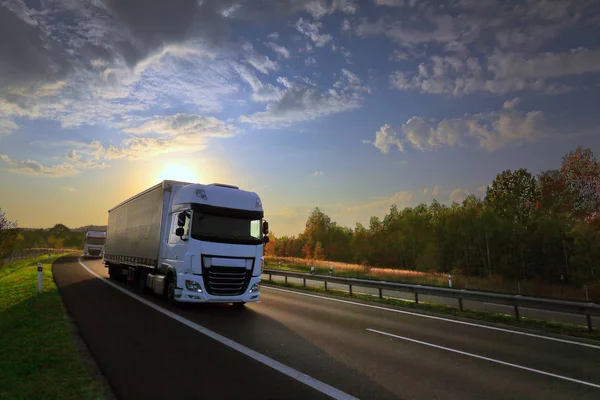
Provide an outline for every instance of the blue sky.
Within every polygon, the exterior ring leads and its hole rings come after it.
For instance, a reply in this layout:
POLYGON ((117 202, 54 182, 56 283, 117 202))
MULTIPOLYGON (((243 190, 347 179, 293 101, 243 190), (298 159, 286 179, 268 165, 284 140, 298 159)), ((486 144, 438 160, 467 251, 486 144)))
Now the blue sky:
POLYGON ((300 233, 310 210, 317 205, 342 225, 367 224, 371 215, 382 217, 393 203, 403 208, 436 199, 446 204, 463 199, 469 192, 483 197, 486 187, 501 170, 524 167, 533 172, 558 167, 564 154, 582 144, 600 154, 600 5, 594 0, 535 0, 511 1, 473 0, 367 0, 195 1, 11 0, 0 6, 0 207, 23 227, 48 227, 59 221, 71 227, 106 223, 108 208, 164 178, 235 184, 260 193, 272 228, 277 235, 300 233))

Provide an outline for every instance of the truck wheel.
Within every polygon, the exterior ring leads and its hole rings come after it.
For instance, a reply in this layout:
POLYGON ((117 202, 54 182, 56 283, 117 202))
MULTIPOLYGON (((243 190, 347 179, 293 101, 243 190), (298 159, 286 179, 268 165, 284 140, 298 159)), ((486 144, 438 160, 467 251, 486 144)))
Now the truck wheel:
POLYGON ((174 296, 175 292, 176 282, 173 275, 169 274, 166 281, 165 294, 166 300, 171 303, 175 303, 175 298, 174 296))

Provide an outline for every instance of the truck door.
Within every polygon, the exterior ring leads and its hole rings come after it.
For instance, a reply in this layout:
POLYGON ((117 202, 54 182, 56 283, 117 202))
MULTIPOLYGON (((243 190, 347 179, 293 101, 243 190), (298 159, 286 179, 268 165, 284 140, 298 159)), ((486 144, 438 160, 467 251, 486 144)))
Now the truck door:
MULTIPOLYGON (((176 235, 176 230, 179 226, 178 225, 178 216, 180 212, 176 212, 171 215, 171 222, 169 234, 169 239, 167 247, 167 258, 172 261, 185 262, 185 252, 187 248, 186 242, 176 235)), ((190 218, 188 217, 185 222, 184 227, 184 237, 189 235, 190 222, 190 218)))

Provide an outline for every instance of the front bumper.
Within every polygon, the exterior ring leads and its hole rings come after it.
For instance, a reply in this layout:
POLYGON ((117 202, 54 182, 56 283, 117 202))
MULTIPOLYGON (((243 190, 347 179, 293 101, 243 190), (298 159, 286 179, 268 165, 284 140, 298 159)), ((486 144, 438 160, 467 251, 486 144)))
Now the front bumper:
POLYGON ((258 284, 260 288, 261 277, 252 277, 248 286, 244 294, 236 296, 217 296, 207 293, 203 281, 202 276, 189 273, 181 273, 177 275, 177 287, 175 290, 175 300, 179 302, 194 303, 228 303, 251 302, 258 302, 260 299, 260 290, 255 292, 250 292, 251 288, 256 284, 258 284), (200 292, 188 290, 186 287, 186 280, 194 281, 200 285, 202 291, 200 292))

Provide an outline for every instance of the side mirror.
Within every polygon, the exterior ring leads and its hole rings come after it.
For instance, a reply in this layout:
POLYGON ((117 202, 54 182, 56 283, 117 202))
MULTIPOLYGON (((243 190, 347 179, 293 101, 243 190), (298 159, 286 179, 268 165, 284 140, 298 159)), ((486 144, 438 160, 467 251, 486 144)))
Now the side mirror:
POLYGON ((266 235, 269 233, 269 223, 267 221, 263 221, 263 227, 262 225, 263 234, 266 235))
POLYGON ((264 236, 263 239, 264 244, 267 245, 265 244, 269 243, 270 240, 268 236, 264 236))
MULTIPOLYGON (((180 212, 182 213, 178 214, 178 226, 182 227, 184 226, 186 221, 186 217, 188 216, 186 212, 180 212)), ((181 236, 180 234, 179 236, 181 236)))
POLYGON ((184 234, 184 228, 182 227, 178 227, 176 230, 175 234, 181 238, 184 234))

